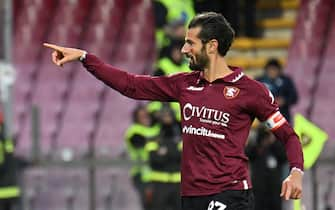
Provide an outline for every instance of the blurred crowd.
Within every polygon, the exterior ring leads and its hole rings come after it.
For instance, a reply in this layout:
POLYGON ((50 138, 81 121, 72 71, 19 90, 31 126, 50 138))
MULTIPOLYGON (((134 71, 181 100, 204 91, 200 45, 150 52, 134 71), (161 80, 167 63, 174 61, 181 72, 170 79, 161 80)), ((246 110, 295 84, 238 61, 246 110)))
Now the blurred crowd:
POLYGON ((187 24, 195 14, 210 11, 218 12, 224 15, 235 31, 236 36, 256 37, 257 33, 255 20, 256 10, 256 0, 197 0, 170 1, 168 0, 153 0, 153 5, 155 18, 156 38, 156 47, 159 53, 158 57, 162 57, 166 56, 165 48, 169 46, 172 41, 177 40, 184 40, 187 24))
POLYGON ((125 139, 129 156, 135 163, 131 170, 132 182, 140 197, 143 209, 181 209, 180 205, 179 186, 181 178, 180 173, 181 150, 182 148, 181 129, 177 114, 172 107, 175 104, 152 102, 154 104, 141 105, 137 106, 133 113, 133 123, 127 130, 125 139))
POLYGON ((0 210, 12 210, 17 208, 19 199, 21 193, 20 189, 18 185, 18 174, 22 164, 22 161, 15 156, 14 153, 15 145, 13 139, 9 138, 6 138, 4 118, 2 112, 0 112, 0 210))

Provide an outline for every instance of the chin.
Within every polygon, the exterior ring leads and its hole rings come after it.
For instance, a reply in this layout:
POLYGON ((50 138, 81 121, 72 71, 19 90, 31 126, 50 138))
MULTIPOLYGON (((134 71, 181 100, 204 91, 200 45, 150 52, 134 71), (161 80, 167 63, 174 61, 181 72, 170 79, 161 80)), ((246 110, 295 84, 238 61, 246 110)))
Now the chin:
POLYGON ((192 70, 190 71, 197 71, 201 72, 205 70, 196 68, 195 69, 189 68, 192 70))
POLYGON ((192 71, 204 71, 204 68, 200 67, 202 66, 191 64, 190 62, 189 67, 192 71))

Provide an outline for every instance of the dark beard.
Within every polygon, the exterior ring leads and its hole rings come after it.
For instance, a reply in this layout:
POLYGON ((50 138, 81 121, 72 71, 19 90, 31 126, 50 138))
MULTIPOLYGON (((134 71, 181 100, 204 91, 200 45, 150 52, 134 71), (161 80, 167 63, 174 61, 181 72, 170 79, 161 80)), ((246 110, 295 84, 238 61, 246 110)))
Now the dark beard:
POLYGON ((208 67, 209 61, 209 59, 205 52, 205 48, 203 47, 201 50, 200 54, 196 54, 195 56, 196 64, 192 58, 191 59, 189 63, 189 68, 193 71, 204 71, 205 68, 208 67))

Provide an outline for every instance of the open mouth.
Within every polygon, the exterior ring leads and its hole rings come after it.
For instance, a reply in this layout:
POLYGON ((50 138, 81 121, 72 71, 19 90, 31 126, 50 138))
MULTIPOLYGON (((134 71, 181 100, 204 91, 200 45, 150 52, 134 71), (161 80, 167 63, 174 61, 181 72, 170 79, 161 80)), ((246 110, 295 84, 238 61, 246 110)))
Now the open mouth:
POLYGON ((194 63, 194 59, 193 56, 189 55, 186 56, 188 60, 190 63, 194 63))

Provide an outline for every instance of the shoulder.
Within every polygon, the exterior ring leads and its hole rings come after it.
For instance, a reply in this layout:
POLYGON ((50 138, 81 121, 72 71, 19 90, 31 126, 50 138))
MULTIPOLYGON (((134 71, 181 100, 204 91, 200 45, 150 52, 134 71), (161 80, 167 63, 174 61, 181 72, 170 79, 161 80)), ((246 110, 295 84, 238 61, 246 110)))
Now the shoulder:
POLYGON ((258 81, 247 76, 244 76, 243 80, 245 84, 246 84, 249 91, 250 92, 256 94, 263 93, 261 92, 266 93, 268 92, 268 90, 264 84, 260 81, 258 81))
POLYGON ((243 79, 244 84, 244 88, 247 89, 247 97, 252 103, 257 102, 257 103, 264 99, 271 101, 272 104, 274 100, 274 97, 270 90, 261 82, 253 79, 249 77, 245 76, 243 79))

